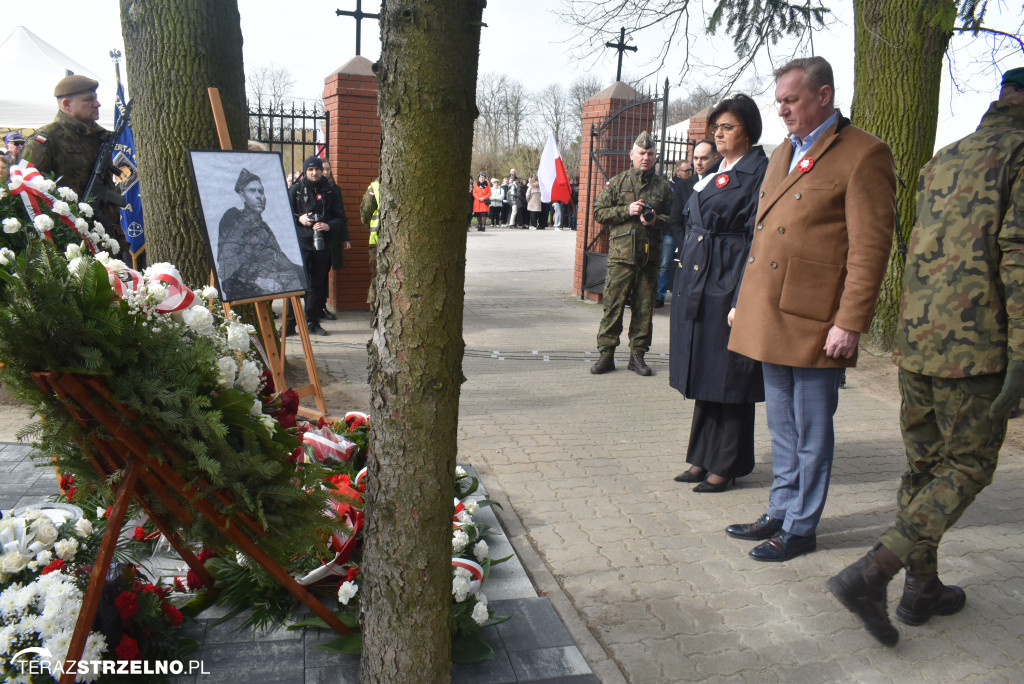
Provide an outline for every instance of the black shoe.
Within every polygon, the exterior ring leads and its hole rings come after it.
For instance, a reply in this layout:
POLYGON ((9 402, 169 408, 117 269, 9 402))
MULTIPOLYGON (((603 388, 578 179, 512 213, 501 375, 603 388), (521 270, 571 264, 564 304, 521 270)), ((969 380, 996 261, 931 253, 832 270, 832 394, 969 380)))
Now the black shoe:
POLYGON ((767 540, 782 529, 783 519, 776 519, 764 514, 753 523, 749 524, 737 524, 729 525, 725 530, 728 536, 740 539, 753 540, 767 540))
POLYGON ((319 322, 312 322, 308 324, 308 330, 311 335, 326 336, 328 335, 327 331, 321 326, 319 322))
POLYGON ((816 549, 816 536, 812 534, 804 536, 790 533, 781 530, 768 540, 752 549, 748 554, 756 560, 771 562, 784 562, 813 551, 816 549))
POLYGON ((627 366, 627 370, 633 371, 642 376, 650 376, 654 373, 646 363, 645 363, 643 354, 632 354, 627 366))
POLYGON ((664 307, 665 303, 665 300, 661 299, 656 299, 655 304, 655 309, 664 307))
POLYGON ((688 470, 674 477, 674 481, 684 483, 697 483, 703 481, 707 474, 705 470, 701 469, 700 473, 695 473, 690 470, 688 470))
POLYGON ((613 355, 602 355, 597 362, 591 365, 590 372, 593 374, 601 374, 615 370, 614 357, 613 355))
POLYGON ((735 478, 724 479, 717 484, 712 484, 706 478, 693 489, 694 492, 701 493, 717 493, 724 492, 731 485, 735 485, 735 478))
POLYGON ((326 320, 333 321, 337 320, 336 315, 332 313, 325 308, 321 313, 321 318, 326 320))
POLYGON ((297 334, 297 331, 294 323, 286 325, 284 332, 286 336, 293 336, 297 334))
POLYGON ((917 626, 925 623, 934 615, 952 615, 962 610, 966 602, 965 592, 960 586, 944 585, 935 573, 925 574, 912 574, 908 571, 902 597, 895 611, 895 617, 906 625, 917 626))
POLYGON ((898 643, 899 633, 890 621, 887 611, 887 584, 902 566, 897 556, 881 544, 877 544, 870 552, 825 582, 829 590, 845 607, 862 621, 867 631, 884 646, 893 646, 898 643))

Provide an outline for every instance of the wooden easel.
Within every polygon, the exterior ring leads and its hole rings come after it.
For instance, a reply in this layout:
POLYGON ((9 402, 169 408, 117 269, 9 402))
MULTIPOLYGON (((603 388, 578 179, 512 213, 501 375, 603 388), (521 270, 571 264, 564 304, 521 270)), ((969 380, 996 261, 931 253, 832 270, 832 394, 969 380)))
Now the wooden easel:
MULTIPOLYGON (((177 552, 210 591, 214 588, 214 579, 177 533, 172 521, 189 524, 194 520, 183 505, 187 501, 222 534, 274 577, 283 587, 342 636, 351 631, 313 595, 255 543, 254 539, 267 536, 267 530, 249 516, 241 514, 230 520, 218 511, 234 502, 231 495, 201 480, 193 487, 175 470, 182 460, 169 446, 163 445, 164 462, 151 458, 149 444, 159 441, 148 427, 137 427, 137 417, 111 396, 102 378, 42 372, 31 375, 44 395, 56 394, 73 418, 83 429, 98 456, 91 459, 91 464, 105 480, 118 472, 121 478, 78 617, 65 662, 80 660, 92 626, 130 501, 135 498, 177 552), (170 513, 170 519, 155 515, 149 503, 157 499, 170 513), (101 426, 112 438, 101 438, 97 433, 96 426, 101 426)), ((73 684, 76 673, 70 670, 61 676, 58 684, 73 684)))
MULTIPOLYGON (((280 391, 287 387, 284 376, 284 358, 286 347, 286 334, 283 326, 278 349, 275 333, 275 327, 263 304, 279 299, 283 300, 282 320, 287 320, 289 302, 295 311, 296 327, 302 346, 309 380, 309 384, 293 388, 300 398, 312 395, 316 404, 316 410, 300 406, 296 412, 305 418, 316 419, 326 416, 327 410, 301 300, 302 292, 291 292, 267 297, 251 298, 223 304, 225 314, 230 311, 232 305, 255 303, 262 343, 276 388, 280 391)), ((208 91, 221 149, 233 150, 218 88, 210 87, 208 91)), ((215 284, 211 273, 211 285, 215 284)))

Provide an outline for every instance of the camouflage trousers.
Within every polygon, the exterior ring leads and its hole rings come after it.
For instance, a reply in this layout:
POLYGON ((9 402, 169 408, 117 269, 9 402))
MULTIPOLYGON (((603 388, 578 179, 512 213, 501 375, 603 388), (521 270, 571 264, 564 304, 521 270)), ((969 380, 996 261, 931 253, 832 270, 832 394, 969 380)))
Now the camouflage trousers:
POLYGON ((1007 428, 1007 418, 991 419, 988 412, 1003 383, 1003 374, 998 374, 964 378, 942 378, 923 375, 899 369, 899 385, 902 398, 901 425, 907 458, 907 468, 902 478, 898 493, 896 521, 880 538, 881 543, 899 557, 909 573, 922 574, 937 572, 937 550, 944 533, 954 524, 982 490, 991 483, 1007 428))
POLYGON ((646 266, 640 267, 628 262, 609 262, 603 298, 604 312, 597 336, 597 346, 601 355, 613 355, 620 341, 625 307, 632 297, 630 324, 628 334, 631 354, 644 354, 649 350, 652 337, 652 323, 656 294, 659 261, 653 258, 646 266))

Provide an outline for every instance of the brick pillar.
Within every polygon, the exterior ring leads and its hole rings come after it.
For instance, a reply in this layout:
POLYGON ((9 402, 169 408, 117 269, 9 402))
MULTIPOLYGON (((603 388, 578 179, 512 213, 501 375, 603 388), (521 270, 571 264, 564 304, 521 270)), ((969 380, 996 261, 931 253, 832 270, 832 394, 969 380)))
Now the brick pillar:
MULTIPOLYGON (((642 95, 625 83, 620 81, 594 95, 584 102, 582 118, 583 143, 581 147, 579 196, 573 288, 574 293, 599 302, 602 295, 583 291, 583 258, 588 246, 587 242, 592 241, 601 228, 593 219, 593 202, 604 188, 605 178, 598 168, 598 164, 606 171, 608 179, 629 168, 631 163, 628 156, 603 153, 599 150, 613 149, 629 151, 635 137, 641 130, 652 130, 655 117, 655 106, 650 103, 628 109, 619 116, 615 123, 603 129, 598 138, 594 139, 591 132, 602 126, 613 113, 620 110, 630 101, 641 99, 642 95), (589 174, 592 142, 599 156, 591 174, 589 174), (588 231, 583 230, 585 223, 589 226, 588 231)), ((590 247, 592 251, 606 253, 608 249, 607 237, 590 247)))
MULTIPOLYGON (((687 135, 690 140, 699 141, 707 137, 707 129, 708 118, 714 108, 709 106, 695 114, 689 119, 689 125, 687 135)), ((692 158, 692 146, 689 149, 692 158)))
POLYGON ((379 175, 379 156, 381 133, 378 111, 378 83, 369 60, 361 56, 356 56, 326 78, 323 96, 325 109, 329 114, 330 129, 328 142, 334 177, 341 188, 352 248, 344 253, 344 268, 331 270, 328 302, 333 308, 341 310, 365 310, 369 308, 366 302, 370 278, 368 259, 369 230, 359 220, 359 206, 366 187, 379 175))

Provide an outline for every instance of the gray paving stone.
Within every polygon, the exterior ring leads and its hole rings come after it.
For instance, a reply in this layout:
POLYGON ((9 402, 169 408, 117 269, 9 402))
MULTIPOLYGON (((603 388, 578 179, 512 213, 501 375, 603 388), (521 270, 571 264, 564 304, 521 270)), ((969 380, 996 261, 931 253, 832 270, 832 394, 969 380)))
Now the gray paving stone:
POLYGON ((555 646, 570 646, 575 643, 548 600, 544 598, 529 598, 494 602, 491 607, 499 614, 505 615, 512 614, 512 618, 496 626, 504 646, 509 652, 524 651, 532 651, 537 649, 555 646))
POLYGON ((565 646, 524 651, 510 651, 508 655, 519 681, 544 681, 548 679, 579 675, 591 674, 591 669, 575 646, 565 646))

